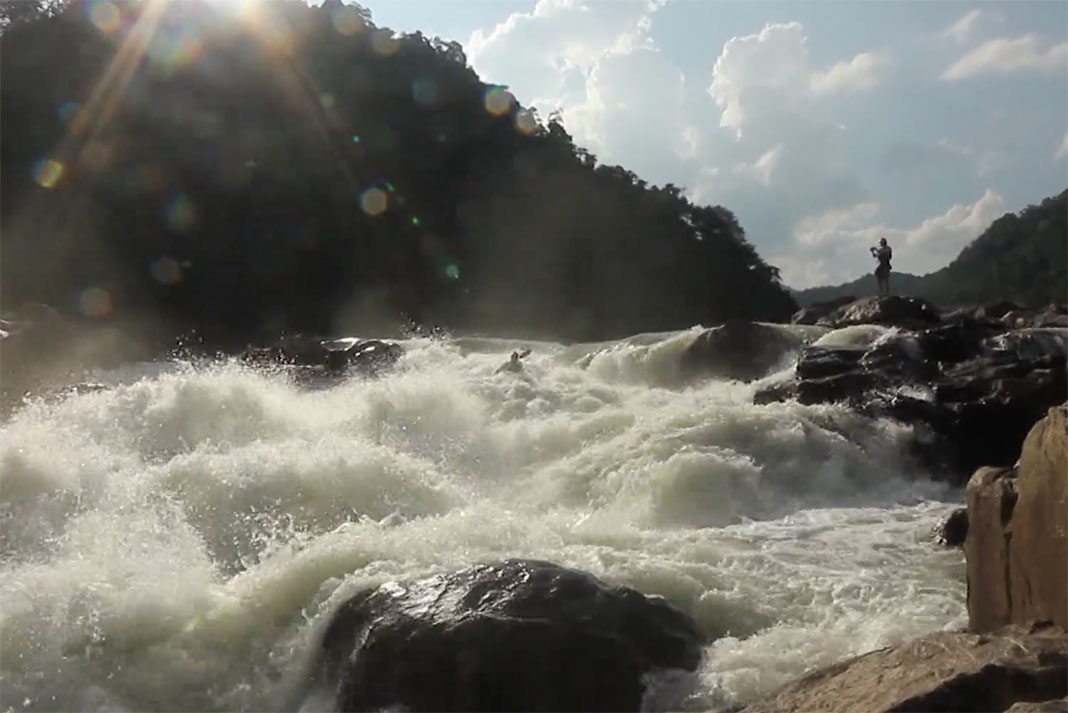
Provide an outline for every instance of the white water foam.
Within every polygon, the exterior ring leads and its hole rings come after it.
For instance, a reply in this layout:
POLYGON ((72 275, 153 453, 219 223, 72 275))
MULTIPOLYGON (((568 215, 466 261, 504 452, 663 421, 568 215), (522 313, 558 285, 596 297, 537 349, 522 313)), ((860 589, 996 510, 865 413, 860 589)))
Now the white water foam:
POLYGON ((305 389, 291 371, 258 371, 229 362, 197 367, 175 363, 103 375, 96 390, 43 397, 19 410, 0 431, 0 710, 273 710, 292 704, 294 680, 319 628, 339 602, 362 586, 445 571, 494 558, 531 556, 583 568, 611 582, 662 595, 691 614, 713 642, 687 700, 679 702, 677 681, 649 699, 649 706, 697 708, 748 701, 820 664, 965 621, 962 556, 933 545, 928 533, 961 496, 926 480, 903 455, 904 427, 859 417, 841 406, 751 405, 756 384, 716 381, 678 385, 677 357, 696 331, 592 345, 521 344, 494 339, 412 340, 394 372, 379 380, 349 379, 305 389), (514 347, 533 346, 522 373, 493 373, 514 347))

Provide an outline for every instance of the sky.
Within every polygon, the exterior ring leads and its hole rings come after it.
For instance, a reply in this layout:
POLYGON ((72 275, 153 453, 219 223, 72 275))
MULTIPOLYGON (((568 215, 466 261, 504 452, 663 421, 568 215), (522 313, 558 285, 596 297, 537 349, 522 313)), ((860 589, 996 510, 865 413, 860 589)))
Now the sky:
POLYGON ((693 201, 730 208, 765 261, 780 268, 785 284, 797 288, 844 282, 874 268, 867 248, 884 235, 894 248, 894 269, 923 275, 945 265, 996 218, 1068 189, 1068 2, 985 2, 748 0, 366 0, 377 26, 457 40, 483 81, 507 85, 523 106, 535 107, 542 118, 557 110, 573 139, 606 163, 623 165, 651 183, 679 185, 693 201))

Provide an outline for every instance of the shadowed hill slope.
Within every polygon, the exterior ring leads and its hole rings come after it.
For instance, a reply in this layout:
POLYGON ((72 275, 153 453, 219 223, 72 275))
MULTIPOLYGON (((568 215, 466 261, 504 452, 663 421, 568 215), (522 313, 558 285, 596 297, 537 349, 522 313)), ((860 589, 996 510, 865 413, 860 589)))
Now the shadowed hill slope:
POLYGON ((458 44, 376 27, 365 9, 332 1, 315 8, 297 0, 269 0, 247 4, 186 2, 72 3, 15 18, 0 37, 2 224, 2 290, 6 306, 29 300, 51 303, 64 312, 111 318, 138 312, 222 335, 284 330, 373 331, 411 320, 460 328, 568 339, 599 338, 741 318, 785 321, 796 305, 726 208, 693 205, 676 186, 652 187, 622 167, 600 165, 553 119, 545 122, 520 106, 506 88, 481 83, 458 44))

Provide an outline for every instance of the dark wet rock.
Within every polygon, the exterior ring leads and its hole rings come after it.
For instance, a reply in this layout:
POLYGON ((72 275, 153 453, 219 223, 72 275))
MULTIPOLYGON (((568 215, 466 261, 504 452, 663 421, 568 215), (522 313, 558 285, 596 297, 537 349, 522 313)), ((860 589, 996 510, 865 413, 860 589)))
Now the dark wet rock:
POLYGON ((730 379, 751 380, 764 376, 781 363, 788 354, 798 349, 803 340, 783 328, 742 320, 731 320, 718 327, 706 330, 697 336, 681 355, 680 366, 684 373, 730 379))
MULTIPOLYGON (((351 368, 365 375, 376 375, 393 367, 404 353, 403 347, 395 343, 373 340, 352 340, 349 344, 339 343, 331 343, 327 344, 326 364, 327 368, 337 371, 351 368)), ((351 340, 340 340, 346 342, 351 340)))
POLYGON ((377 375, 395 365, 404 352, 399 344, 377 340, 343 339, 329 340, 298 335, 284 337, 274 344, 266 347, 249 347, 240 357, 247 363, 260 365, 277 364, 311 367, 322 367, 331 372, 346 372, 352 370, 365 375, 377 375))
POLYGON ((817 321, 818 325, 836 328, 855 325, 868 324, 903 327, 909 329, 922 329, 939 323, 942 319, 939 310, 931 303, 919 298, 911 297, 892 296, 888 297, 871 297, 863 298, 837 308, 817 321))
POLYGON ((413 711, 637 711, 642 703, 644 674, 667 669, 695 670, 700 662, 702 638, 691 618, 662 600, 625 587, 612 587, 584 572, 534 560, 507 560, 410 583, 389 583, 357 594, 337 609, 325 631, 314 673, 320 685, 335 691, 337 711, 399 709, 413 711))
POLYGON ((803 348, 799 355, 796 368, 796 375, 802 379, 816 379, 834 376, 855 370, 866 351, 864 348, 849 348, 813 346, 803 348))
POLYGON ((962 632, 941 632, 866 654, 817 671, 785 686, 772 696, 743 708, 746 713, 841 712, 865 711, 871 713, 1005 711, 1015 704, 1059 699, 1068 694, 1068 634, 1062 629, 1051 627, 1007 627, 992 634, 981 635, 962 632))
POLYGON ((980 465, 1012 466, 1030 427, 1050 409, 1068 399, 1068 330, 1045 328, 1009 330, 992 322, 966 317, 916 331, 894 333, 868 348, 811 346, 800 349, 794 380, 764 388, 754 395, 754 403, 763 404, 791 399, 807 404, 843 402, 867 416, 892 418, 914 426, 913 453, 935 472, 962 484, 980 465))
POLYGON ((964 545, 968 530, 968 513, 966 508, 958 508, 952 512, 942 524, 938 527, 936 536, 938 543, 948 547, 959 547, 964 545))
POLYGON ((815 325, 821 319, 840 307, 853 303, 856 299, 852 294, 824 302, 817 302, 794 313, 791 319, 791 324, 810 325, 815 325))

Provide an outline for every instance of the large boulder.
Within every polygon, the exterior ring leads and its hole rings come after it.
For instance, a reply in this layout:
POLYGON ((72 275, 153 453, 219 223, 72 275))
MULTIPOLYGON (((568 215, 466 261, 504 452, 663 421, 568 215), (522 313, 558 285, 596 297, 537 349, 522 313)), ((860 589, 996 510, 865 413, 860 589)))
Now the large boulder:
POLYGON ((866 297, 841 306, 816 321, 818 325, 836 328, 854 325, 871 324, 900 327, 910 329, 921 329, 941 322, 940 310, 931 303, 917 297, 890 296, 888 297, 866 297))
POLYGON ((508 560, 405 584, 393 582, 357 594, 340 607, 325 630, 316 669, 319 684, 335 690, 336 711, 402 710, 413 711, 639 711, 649 674, 668 669, 696 670, 701 657, 702 637, 690 617, 658 598, 624 587, 611 587, 589 574, 538 560, 508 560))
POLYGON ((1049 620, 1062 627, 1068 626, 1068 601, 1066 575, 1068 564, 1068 428, 1064 406, 1052 409, 1027 435, 1017 468, 981 468, 973 476, 967 486, 968 530, 965 545, 967 568, 969 627, 974 631, 988 631, 1006 624, 1049 620))
POLYGON ((687 347, 680 357, 680 367, 684 373, 738 380, 750 380, 762 377, 781 363, 788 354, 797 350, 802 345, 802 338, 781 327, 767 325, 744 320, 731 320, 718 327, 706 330, 697 336, 687 347))
POLYGON ((1019 494, 1012 517, 1013 532, 1010 547, 1010 584, 1013 595, 1012 621, 1050 620, 1068 629, 1068 423, 1066 406, 1052 409, 1028 434, 1021 453, 1017 486, 1019 494))
POLYGON ((1043 702, 1063 698, 1068 692, 1068 639, 1064 630, 1051 627, 1036 628, 1008 627, 992 635, 980 635, 961 632, 940 632, 899 645, 875 651, 822 669, 789 684, 772 696, 744 708, 744 713, 845 712, 863 711, 867 713, 918 711, 939 712, 1004 711, 1021 702, 1043 702))

